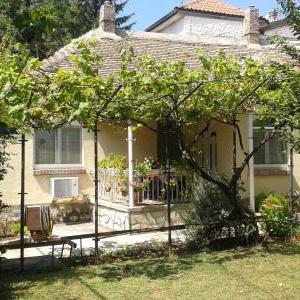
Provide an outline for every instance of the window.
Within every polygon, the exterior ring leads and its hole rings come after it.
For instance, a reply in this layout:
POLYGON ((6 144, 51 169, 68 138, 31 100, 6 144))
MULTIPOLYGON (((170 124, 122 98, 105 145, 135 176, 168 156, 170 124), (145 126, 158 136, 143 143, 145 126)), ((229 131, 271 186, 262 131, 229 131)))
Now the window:
POLYGON ((45 131, 37 131, 35 134, 35 164, 40 165, 51 165, 56 164, 67 165, 82 164, 82 148, 81 137, 82 135, 81 128, 77 127, 64 127, 49 132, 45 131))
MULTIPOLYGON (((255 155, 254 160, 255 165, 286 165, 288 162, 287 147, 287 143, 283 141, 278 136, 274 136, 269 142, 265 143, 255 155)), ((257 147, 260 142, 265 138, 268 138, 273 132, 273 128, 271 127, 259 128, 261 127, 254 127, 254 147, 257 147)))
POLYGON ((174 130, 174 126, 171 121, 166 124, 163 124, 159 123, 158 125, 158 129, 160 133, 158 135, 158 158, 160 162, 165 163, 167 159, 166 154, 166 149, 168 145, 168 152, 169 158, 171 162, 176 162, 180 161, 181 157, 181 153, 179 145, 177 136, 174 130))

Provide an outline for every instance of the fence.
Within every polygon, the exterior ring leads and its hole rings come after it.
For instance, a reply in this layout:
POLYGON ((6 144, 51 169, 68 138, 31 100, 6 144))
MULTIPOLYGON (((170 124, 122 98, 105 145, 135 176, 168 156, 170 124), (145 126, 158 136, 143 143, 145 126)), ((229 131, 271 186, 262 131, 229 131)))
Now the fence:
MULTIPOLYGON (((166 202, 167 196, 167 174, 162 170, 152 170, 148 177, 139 177, 135 171, 134 176, 134 182, 130 183, 128 182, 128 170, 121 171, 114 169, 101 169, 99 172, 99 195, 101 199, 108 200, 114 202, 120 202, 125 204, 129 203, 128 191, 129 183, 134 187, 135 204, 139 204, 147 202, 166 202)), ((180 203, 188 200, 187 189, 188 184, 186 175, 175 171, 171 171, 170 174, 169 196, 172 203, 180 203)))

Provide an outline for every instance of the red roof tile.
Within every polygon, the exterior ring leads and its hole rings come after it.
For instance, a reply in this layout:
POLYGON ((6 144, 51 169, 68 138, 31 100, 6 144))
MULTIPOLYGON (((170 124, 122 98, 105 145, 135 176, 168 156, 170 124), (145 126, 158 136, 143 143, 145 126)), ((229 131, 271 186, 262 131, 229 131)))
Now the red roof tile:
POLYGON ((203 12, 213 13, 226 15, 237 16, 244 16, 243 12, 240 8, 234 7, 217 0, 192 0, 187 3, 180 6, 181 8, 198 11, 203 12))

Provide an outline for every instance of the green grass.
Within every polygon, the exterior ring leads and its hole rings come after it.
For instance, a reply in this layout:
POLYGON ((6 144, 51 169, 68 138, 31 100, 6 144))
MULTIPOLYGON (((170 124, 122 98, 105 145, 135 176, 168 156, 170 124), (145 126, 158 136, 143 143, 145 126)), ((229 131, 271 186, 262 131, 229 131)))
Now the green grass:
POLYGON ((208 253, 204 254, 192 254, 179 257, 124 261, 98 266, 79 267, 54 271, 46 271, 24 275, 16 274, 1 274, 0 293, 0 299, 141 299, 289 299, 300 299, 300 245, 275 244, 264 248, 260 247, 208 253))

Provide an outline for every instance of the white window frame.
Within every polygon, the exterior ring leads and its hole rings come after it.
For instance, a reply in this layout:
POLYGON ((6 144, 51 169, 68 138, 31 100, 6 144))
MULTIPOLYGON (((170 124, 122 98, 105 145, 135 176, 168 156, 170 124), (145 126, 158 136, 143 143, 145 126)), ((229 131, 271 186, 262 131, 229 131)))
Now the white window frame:
MULTIPOLYGON (((33 134, 33 168, 34 170, 45 169, 59 169, 78 168, 82 168, 84 165, 84 157, 83 136, 83 131, 82 127, 78 126, 70 126, 68 127, 75 128, 79 128, 80 130, 80 141, 81 159, 81 163, 77 164, 56 164, 58 163, 52 164, 36 164, 36 147, 35 134, 33 134)), ((53 130, 57 130, 57 136, 56 140, 57 142, 55 148, 55 159, 59 161, 60 160, 61 152, 59 149, 61 149, 61 129, 67 127, 63 127, 61 128, 57 128, 53 130)))
MULTIPOLYGON (((287 144, 287 163, 283 164, 255 164, 255 159, 254 162, 254 167, 258 169, 270 168, 271 169, 288 169, 290 164, 290 147, 288 143, 287 144)), ((264 126, 266 127, 258 126, 253 126, 253 139, 255 130, 259 130, 263 129, 266 134, 266 131, 274 131, 274 127, 270 126, 264 126)), ((266 147, 265 154, 266 156, 266 153, 270 153, 269 149, 268 151, 269 143, 268 141, 265 145, 266 147)))

